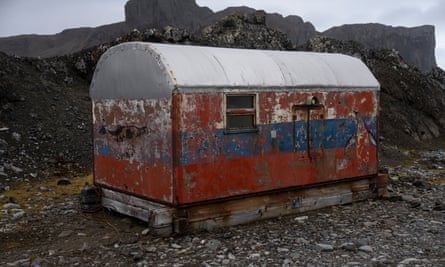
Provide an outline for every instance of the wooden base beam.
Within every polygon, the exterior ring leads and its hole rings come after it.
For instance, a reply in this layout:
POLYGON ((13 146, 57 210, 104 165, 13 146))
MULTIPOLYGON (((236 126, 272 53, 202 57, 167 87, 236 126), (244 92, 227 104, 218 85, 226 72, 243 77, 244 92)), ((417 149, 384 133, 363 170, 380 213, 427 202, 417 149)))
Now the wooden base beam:
POLYGON ((138 218, 147 222, 152 233, 156 235, 168 235, 174 233, 183 233, 192 231, 209 230, 220 227, 237 225, 274 217, 289 215, 336 205, 345 204, 381 196, 386 192, 387 175, 381 174, 372 177, 368 177, 356 180, 343 181, 333 184, 319 185, 308 188, 298 188, 290 190, 251 196, 229 200, 225 200, 208 203, 196 203, 191 206, 172 207, 108 189, 102 189, 102 205, 106 208, 111 209, 123 214, 138 218))

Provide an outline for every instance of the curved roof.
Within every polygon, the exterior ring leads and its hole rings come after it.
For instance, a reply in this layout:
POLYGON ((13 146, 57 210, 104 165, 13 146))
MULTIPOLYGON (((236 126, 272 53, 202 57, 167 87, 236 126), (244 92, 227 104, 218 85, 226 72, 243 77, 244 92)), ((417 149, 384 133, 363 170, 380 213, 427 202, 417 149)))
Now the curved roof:
POLYGON ((255 50, 178 45, 151 43, 131 42, 121 44, 111 48, 103 54, 97 65, 90 88, 90 94, 92 98, 124 98, 128 99, 151 98, 160 98, 170 96, 175 89, 188 88, 210 89, 227 88, 251 88, 255 89, 266 88, 330 88, 335 89, 344 88, 357 89, 364 88, 379 90, 379 83, 363 62, 354 57, 338 54, 286 51, 255 50))

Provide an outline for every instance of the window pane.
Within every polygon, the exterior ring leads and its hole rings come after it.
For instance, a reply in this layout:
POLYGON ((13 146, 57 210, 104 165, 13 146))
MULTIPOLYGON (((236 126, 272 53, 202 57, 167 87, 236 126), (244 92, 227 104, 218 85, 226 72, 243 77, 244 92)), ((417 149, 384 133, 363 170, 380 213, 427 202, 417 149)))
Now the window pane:
POLYGON ((254 122, 254 115, 239 115, 235 116, 227 116, 227 128, 230 129, 245 129, 247 128, 252 129, 255 127, 254 122))
POLYGON ((238 108, 254 108, 254 96, 227 96, 227 109, 238 108))

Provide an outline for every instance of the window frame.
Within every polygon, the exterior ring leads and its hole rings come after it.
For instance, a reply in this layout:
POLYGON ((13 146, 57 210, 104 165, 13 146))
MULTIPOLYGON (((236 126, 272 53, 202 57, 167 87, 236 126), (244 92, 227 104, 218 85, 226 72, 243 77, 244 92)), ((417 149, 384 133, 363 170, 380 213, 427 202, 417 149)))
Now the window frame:
POLYGON ((258 96, 254 93, 227 93, 224 97, 225 119, 225 128, 224 133, 227 134, 241 133, 258 132, 257 123, 257 100, 258 96), (247 97, 252 97, 252 108, 239 107, 241 108, 228 108, 228 97, 247 97), (230 127, 229 122, 229 117, 235 117, 238 116, 252 116, 252 127, 238 128, 234 127, 230 127))

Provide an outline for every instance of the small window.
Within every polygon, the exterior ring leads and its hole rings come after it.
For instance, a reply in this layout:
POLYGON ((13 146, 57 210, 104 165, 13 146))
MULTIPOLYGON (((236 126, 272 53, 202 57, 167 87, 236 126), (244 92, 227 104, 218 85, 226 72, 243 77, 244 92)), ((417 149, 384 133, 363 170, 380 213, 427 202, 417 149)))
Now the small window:
POLYGON ((255 120, 256 116, 255 103, 255 95, 226 95, 226 129, 230 132, 242 132, 247 131, 256 130, 256 125, 255 120))

